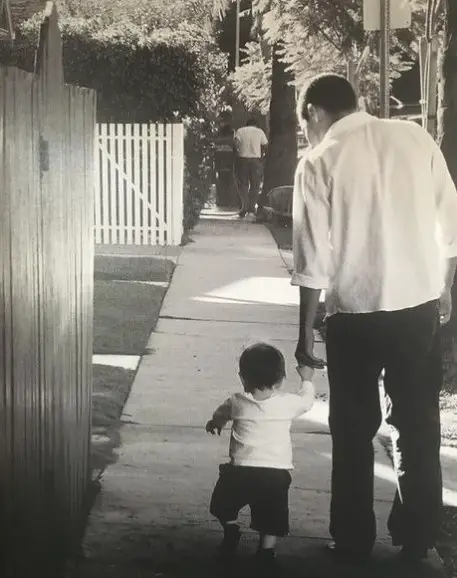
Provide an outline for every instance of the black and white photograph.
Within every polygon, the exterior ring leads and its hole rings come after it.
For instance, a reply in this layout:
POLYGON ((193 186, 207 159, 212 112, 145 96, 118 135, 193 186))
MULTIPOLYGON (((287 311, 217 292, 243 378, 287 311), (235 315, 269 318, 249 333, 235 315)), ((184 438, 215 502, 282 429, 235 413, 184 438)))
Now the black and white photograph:
POLYGON ((0 577, 5 578, 457 578, 457 26, 457 0, 0 0, 0 577))

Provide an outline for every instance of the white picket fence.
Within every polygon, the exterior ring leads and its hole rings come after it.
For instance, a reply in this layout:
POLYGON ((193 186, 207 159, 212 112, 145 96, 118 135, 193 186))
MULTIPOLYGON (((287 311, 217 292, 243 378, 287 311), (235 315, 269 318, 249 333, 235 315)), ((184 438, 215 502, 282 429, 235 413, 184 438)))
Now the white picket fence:
POLYGON ((100 244, 123 245, 180 245, 183 231, 183 210, 184 130, 182 124, 97 124, 98 133, 97 178, 98 188, 95 205, 95 243, 100 244))

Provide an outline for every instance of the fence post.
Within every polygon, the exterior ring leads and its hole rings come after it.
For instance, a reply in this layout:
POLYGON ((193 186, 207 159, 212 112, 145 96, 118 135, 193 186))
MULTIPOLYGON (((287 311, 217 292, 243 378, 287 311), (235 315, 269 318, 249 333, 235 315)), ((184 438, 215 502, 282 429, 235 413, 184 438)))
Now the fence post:
POLYGON ((172 214, 172 225, 171 244, 180 246, 183 233, 183 197, 184 175, 184 128, 183 124, 173 124, 172 135, 172 181, 173 183, 171 216, 172 214))

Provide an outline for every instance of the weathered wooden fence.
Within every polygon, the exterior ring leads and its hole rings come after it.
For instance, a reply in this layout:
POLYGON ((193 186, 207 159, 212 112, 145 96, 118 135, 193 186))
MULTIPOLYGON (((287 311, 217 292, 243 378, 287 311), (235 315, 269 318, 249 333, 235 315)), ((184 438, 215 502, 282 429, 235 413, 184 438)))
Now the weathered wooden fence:
POLYGON ((98 189, 95 201, 95 239, 97 244, 132 245, 180 245, 183 231, 183 176, 184 164, 183 143, 184 137, 182 124, 99 124, 98 129, 98 189))
POLYGON ((14 68, 0 68, 0 163, 0 550, 0 575, 5 578, 61 578, 70 552, 80 537, 82 514, 89 485, 93 271, 93 212, 95 176, 95 94, 90 91, 64 85, 61 42, 55 7, 49 2, 46 10, 37 57, 37 72, 34 76, 14 68))

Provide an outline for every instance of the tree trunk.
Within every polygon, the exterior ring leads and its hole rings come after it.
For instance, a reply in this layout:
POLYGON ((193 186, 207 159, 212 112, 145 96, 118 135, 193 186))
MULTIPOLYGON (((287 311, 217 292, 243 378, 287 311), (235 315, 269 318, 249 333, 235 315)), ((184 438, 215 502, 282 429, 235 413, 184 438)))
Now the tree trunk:
MULTIPOLYGON (((439 141, 453 179, 457 186, 457 2, 453 0, 448 0, 447 11, 445 21, 445 33, 443 50, 441 58, 439 93, 438 126, 439 141)), ((451 321, 444 330, 444 352, 446 361, 456 363, 457 359, 457 283, 454 281, 453 292, 453 305, 454 311, 451 321)))
POLYGON ((292 79, 291 74, 286 71, 286 65, 281 61, 278 53, 281 47, 277 44, 273 47, 272 78, 270 112, 270 125, 269 144, 266 161, 263 190, 265 195, 275 187, 285 185, 292 185, 297 162, 297 128, 295 87, 288 84, 292 79))

